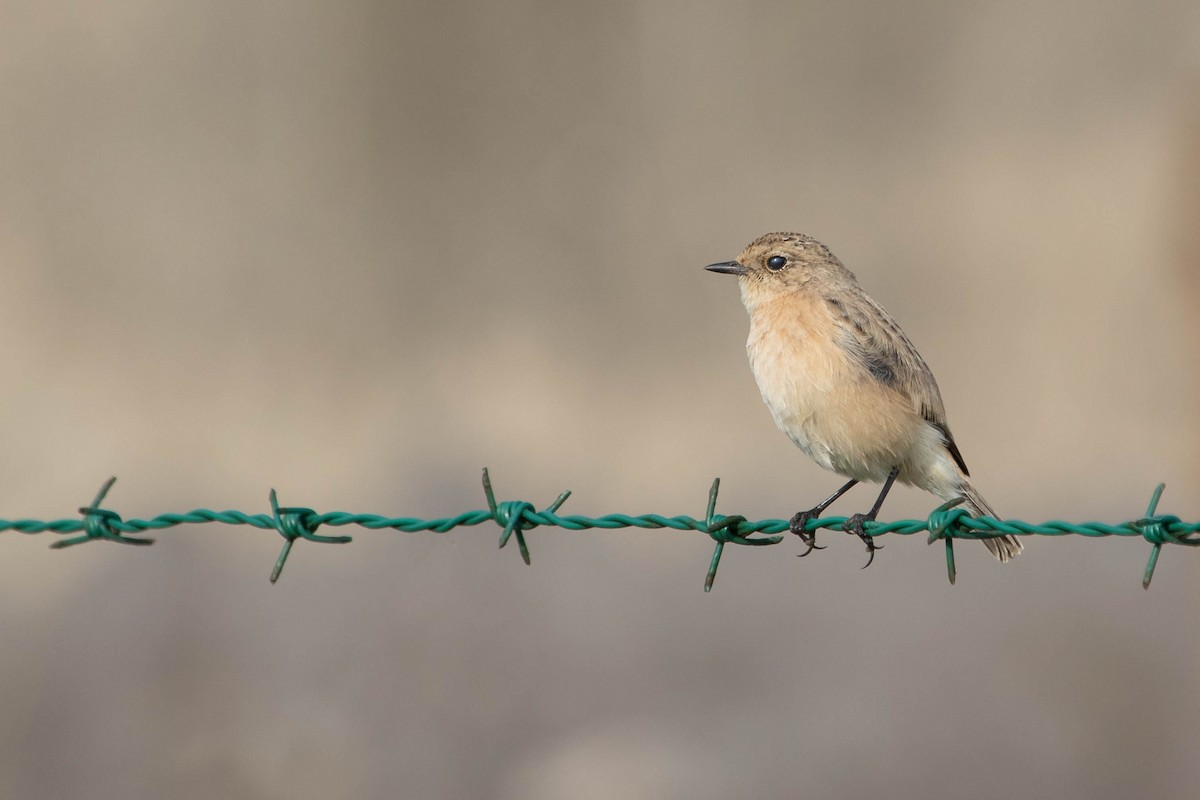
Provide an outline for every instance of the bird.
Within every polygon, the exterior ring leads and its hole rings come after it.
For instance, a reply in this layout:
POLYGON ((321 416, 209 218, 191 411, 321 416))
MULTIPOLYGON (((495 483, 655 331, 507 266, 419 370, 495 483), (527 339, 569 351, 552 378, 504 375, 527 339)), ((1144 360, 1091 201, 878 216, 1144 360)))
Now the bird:
MULTIPOLYGON (((735 260, 710 264, 707 270, 736 276, 751 325, 746 347, 750 365, 763 399, 778 427, 819 466, 848 478, 849 482, 816 506, 792 516, 788 528, 808 546, 803 556, 818 548, 814 533, 805 526, 859 482, 881 482, 883 487, 870 511, 847 518, 845 530, 857 534, 867 546, 869 567, 879 546, 864 530, 864 521, 874 521, 895 481, 914 486, 948 501, 959 501, 972 516, 998 516, 971 482, 969 470, 950 430, 938 384, 923 358, 889 313, 865 292, 856 278, 824 244, 805 234, 778 231, 754 239, 735 260)), ((998 560, 1005 563, 1023 549, 1019 539, 1004 535, 981 540, 998 560)))

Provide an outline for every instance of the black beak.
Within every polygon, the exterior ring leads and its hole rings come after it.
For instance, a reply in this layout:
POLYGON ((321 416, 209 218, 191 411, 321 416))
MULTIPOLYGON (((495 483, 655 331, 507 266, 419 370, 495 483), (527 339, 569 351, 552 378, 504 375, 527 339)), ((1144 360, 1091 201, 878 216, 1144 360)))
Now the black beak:
POLYGON ((737 261, 729 261, 707 265, 705 269, 713 272, 737 275, 740 276, 747 273, 747 269, 737 261))

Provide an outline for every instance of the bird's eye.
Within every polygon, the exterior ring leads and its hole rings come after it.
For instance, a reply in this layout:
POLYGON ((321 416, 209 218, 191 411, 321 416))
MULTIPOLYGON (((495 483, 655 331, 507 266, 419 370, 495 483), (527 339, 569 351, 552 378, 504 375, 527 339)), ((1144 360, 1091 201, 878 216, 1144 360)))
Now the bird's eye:
POLYGON ((777 255, 768 259, 766 263, 768 268, 773 271, 778 271, 785 267, 787 263, 787 259, 783 256, 777 255))

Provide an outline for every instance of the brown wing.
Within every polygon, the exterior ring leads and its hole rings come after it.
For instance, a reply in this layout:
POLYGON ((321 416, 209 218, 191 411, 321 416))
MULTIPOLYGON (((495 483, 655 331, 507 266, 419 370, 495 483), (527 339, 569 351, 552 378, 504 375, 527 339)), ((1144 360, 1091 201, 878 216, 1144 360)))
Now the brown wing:
POLYGON ((942 434, 948 452, 966 476, 969 472, 947 424, 944 406, 935 378, 915 347, 888 313, 858 287, 854 286, 840 298, 826 297, 825 301, 840 331, 838 343, 845 351, 860 362, 873 379, 896 390, 913 404, 913 409, 942 434))

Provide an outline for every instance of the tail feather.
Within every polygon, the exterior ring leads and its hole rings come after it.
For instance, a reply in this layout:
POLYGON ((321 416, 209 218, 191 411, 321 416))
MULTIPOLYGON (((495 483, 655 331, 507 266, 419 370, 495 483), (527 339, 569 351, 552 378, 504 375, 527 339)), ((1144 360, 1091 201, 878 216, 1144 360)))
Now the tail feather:
MULTIPOLYGON (((982 540, 991 553, 1001 562, 1006 562, 1018 554, 1023 550, 1023 545, 1018 538, 1007 534, 996 538, 990 538, 982 540)), ((995 512, 969 481, 964 479, 960 486, 961 495, 966 499, 965 508, 974 516, 987 516, 999 519, 995 512)))

